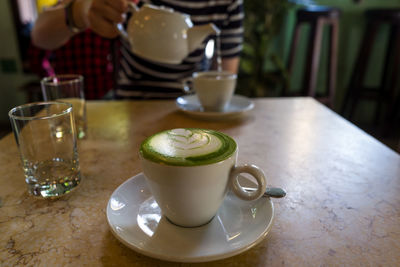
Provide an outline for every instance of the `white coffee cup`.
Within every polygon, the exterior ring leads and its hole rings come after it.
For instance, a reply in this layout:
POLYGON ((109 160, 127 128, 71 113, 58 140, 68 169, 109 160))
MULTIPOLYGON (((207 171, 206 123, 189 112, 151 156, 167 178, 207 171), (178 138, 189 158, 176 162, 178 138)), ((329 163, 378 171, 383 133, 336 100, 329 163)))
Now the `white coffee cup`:
POLYGON ((187 227, 195 227, 203 225, 211 221, 216 214, 223 201, 226 194, 230 188, 239 198, 249 201, 259 199, 264 193, 266 186, 266 179, 262 170, 254 165, 236 165, 238 152, 236 142, 232 139, 235 145, 234 149, 225 159, 207 164, 190 166, 173 165, 163 162, 157 162, 150 158, 146 158, 141 150, 140 155, 142 166, 149 188, 160 208, 163 215, 167 217, 171 222, 177 225, 187 227), (238 182, 238 175, 241 173, 247 173, 254 177, 257 183, 257 190, 252 192, 245 191, 238 182))
POLYGON ((196 93, 200 103, 203 111, 214 112, 221 112, 225 111, 229 104, 233 95, 236 85, 237 75, 227 71, 207 71, 203 72, 197 72, 193 73, 192 77, 188 78, 183 81, 184 87, 184 91, 187 93, 196 93), (192 82, 192 86, 188 85, 192 82))

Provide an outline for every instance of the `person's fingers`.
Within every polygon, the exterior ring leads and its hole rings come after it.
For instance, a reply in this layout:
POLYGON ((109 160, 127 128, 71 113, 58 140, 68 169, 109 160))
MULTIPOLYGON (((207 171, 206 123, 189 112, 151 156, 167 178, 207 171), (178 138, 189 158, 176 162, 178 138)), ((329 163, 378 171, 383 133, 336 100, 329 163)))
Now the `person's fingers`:
POLYGON ((93 31, 102 36, 108 38, 113 38, 117 36, 118 32, 115 25, 117 23, 123 22, 124 19, 123 14, 127 7, 127 0, 93 0, 88 13, 88 18, 90 27, 93 31))
POLYGON ((89 15, 101 17, 111 22, 112 23, 118 23, 123 21, 123 12, 121 12, 108 5, 104 2, 98 1, 94 1, 89 10, 89 15))
POLYGON ((121 13, 125 13, 127 11, 128 7, 128 0, 103 0, 107 5, 111 7, 117 11, 121 13))
POLYGON ((90 28, 96 33, 103 37, 108 38, 112 38, 117 37, 119 33, 116 28, 115 24, 107 20, 100 16, 95 15, 95 13, 89 13, 89 18, 90 28))

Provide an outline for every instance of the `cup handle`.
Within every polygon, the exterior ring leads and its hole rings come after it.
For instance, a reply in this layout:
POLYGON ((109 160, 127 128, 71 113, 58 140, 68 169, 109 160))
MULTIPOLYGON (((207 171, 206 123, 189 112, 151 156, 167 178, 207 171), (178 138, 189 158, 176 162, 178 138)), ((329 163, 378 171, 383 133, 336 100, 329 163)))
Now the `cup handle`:
POLYGON ((258 167, 254 165, 249 165, 245 164, 245 165, 236 166, 231 170, 230 175, 230 179, 232 191, 237 195, 240 199, 249 201, 251 200, 255 200, 261 197, 264 193, 266 189, 266 180, 264 172, 258 167), (239 183, 238 178, 240 173, 248 173, 256 179, 257 183, 257 190, 250 192, 243 189, 239 183))
MULTIPOLYGON (((120 34, 123 38, 124 39, 129 42, 129 38, 127 33, 123 25, 123 23, 118 23, 117 22, 116 27, 120 34)), ((134 3, 133 2, 129 2, 128 5, 128 11, 132 12, 133 13, 139 11, 139 10, 138 6, 134 3)))
POLYGON ((190 94, 194 93, 194 90, 192 85, 193 81, 193 78, 191 77, 189 77, 182 80, 183 91, 188 94, 190 94))

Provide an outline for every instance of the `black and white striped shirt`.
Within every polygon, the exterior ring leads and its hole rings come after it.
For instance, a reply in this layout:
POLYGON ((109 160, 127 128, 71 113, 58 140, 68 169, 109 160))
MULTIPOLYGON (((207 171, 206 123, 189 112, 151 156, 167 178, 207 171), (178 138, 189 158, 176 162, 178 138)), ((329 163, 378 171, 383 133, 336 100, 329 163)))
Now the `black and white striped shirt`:
MULTIPOLYGON (((188 55, 188 57, 179 65, 164 64, 148 61, 135 55, 130 52, 129 45, 126 41, 121 40, 121 59, 117 82, 116 94, 117 98, 174 98, 183 94, 181 80, 190 76, 195 71, 205 70, 207 64, 204 64, 205 60, 205 47, 208 40, 205 40, 199 48, 188 55)), ((221 47, 221 58, 238 57, 242 48, 243 30, 243 4, 242 0, 142 0, 143 3, 153 4, 159 6, 168 6, 179 12, 189 14, 194 25, 200 25, 210 23, 214 23, 221 31, 220 37, 221 47)))

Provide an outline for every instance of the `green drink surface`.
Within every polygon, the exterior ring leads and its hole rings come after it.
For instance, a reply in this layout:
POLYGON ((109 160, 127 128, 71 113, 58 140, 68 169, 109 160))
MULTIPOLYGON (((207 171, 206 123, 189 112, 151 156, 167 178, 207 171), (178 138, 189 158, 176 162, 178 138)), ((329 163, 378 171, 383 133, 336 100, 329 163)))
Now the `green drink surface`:
POLYGON ((229 136, 220 132, 212 130, 192 128, 182 128, 163 131, 155 134, 149 137, 141 143, 140 152, 142 157, 154 162, 168 165, 179 166, 187 166, 206 165, 222 161, 233 155, 237 147, 236 142, 229 136))

